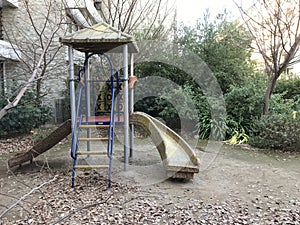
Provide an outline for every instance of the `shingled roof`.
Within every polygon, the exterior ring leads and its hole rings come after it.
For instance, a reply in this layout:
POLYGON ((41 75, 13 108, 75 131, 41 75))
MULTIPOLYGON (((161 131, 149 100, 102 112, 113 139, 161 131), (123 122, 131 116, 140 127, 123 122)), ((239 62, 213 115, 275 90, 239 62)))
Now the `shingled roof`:
POLYGON ((115 52, 122 52, 121 46, 125 44, 129 44, 128 52, 133 53, 138 52, 138 49, 133 37, 133 36, 127 34, 118 30, 103 22, 97 24, 90 27, 79 30, 79 31, 68 34, 65 36, 60 38, 60 42, 66 45, 72 46, 75 49, 82 52, 106 52, 110 51, 115 52))

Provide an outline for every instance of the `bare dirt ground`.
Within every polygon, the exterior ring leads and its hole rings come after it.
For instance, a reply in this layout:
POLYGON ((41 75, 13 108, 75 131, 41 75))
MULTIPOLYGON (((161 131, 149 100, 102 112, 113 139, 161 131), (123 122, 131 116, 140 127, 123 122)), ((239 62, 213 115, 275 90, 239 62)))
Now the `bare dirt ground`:
MULTIPOLYGON (((123 147, 121 143, 116 144, 114 161, 113 180, 113 187, 107 190, 106 173, 90 171, 78 173, 76 179, 76 186, 73 190, 70 186, 72 161, 69 156, 69 141, 60 144, 43 155, 39 156, 32 164, 27 164, 9 171, 6 166, 7 160, 14 154, 3 151, 0 157, 0 224, 169 224, 300 224, 300 155, 295 153, 277 153, 224 145, 214 154, 205 149, 206 143, 201 144, 205 150, 195 149, 203 165, 199 174, 195 174, 194 179, 189 181, 173 180, 166 177, 158 152, 149 138, 136 138, 135 143, 134 155, 130 163, 129 170, 124 173, 123 154, 123 147), (214 159, 209 163, 204 162, 210 158, 214 159)), ((94 162, 95 158, 87 158, 82 160, 90 164, 94 162)), ((195 145, 195 140, 191 140, 191 146, 195 145)))

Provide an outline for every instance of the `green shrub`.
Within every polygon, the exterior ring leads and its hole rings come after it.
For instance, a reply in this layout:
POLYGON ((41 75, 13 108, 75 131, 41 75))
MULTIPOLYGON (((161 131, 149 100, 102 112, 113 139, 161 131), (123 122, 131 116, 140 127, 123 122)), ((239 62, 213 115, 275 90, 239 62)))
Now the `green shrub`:
POLYGON ((292 151, 300 151, 300 118, 299 114, 300 110, 299 99, 297 98, 285 99, 285 93, 274 93, 271 98, 270 111, 270 115, 263 116, 259 119, 253 121, 253 125, 250 134, 249 144, 261 148, 269 148, 292 151))
MULTIPOLYGON (((253 131, 254 127, 259 130, 258 126, 262 126, 260 118, 261 118, 262 110, 263 105, 266 86, 266 81, 259 77, 254 79, 250 79, 242 86, 231 86, 230 91, 225 94, 227 115, 227 127, 226 138, 229 139, 233 137, 237 134, 243 134, 250 135, 253 131)), ((276 93, 272 94, 270 101, 270 114, 289 118, 292 112, 300 110, 299 99, 297 98, 286 99, 286 92, 276 93)), ((268 140, 263 141, 263 135, 258 138, 252 139, 252 142, 261 142, 263 144, 267 145, 263 147, 269 146, 272 147, 273 143, 268 143, 268 140), (259 139, 261 141, 255 141, 259 139)), ((255 130, 254 136, 258 135, 255 130)), ((265 119, 261 120, 266 123, 265 119)), ((268 122, 272 123, 272 119, 268 122)), ((272 125, 269 124, 268 127, 272 125)), ((260 145, 259 143, 256 145, 260 145)))
POLYGON ((283 94, 283 98, 286 99, 294 99, 300 96, 300 78, 296 78, 298 79, 283 80, 279 80, 275 88, 274 94, 275 93, 283 94))
POLYGON ((196 87, 190 86, 185 89, 191 97, 194 104, 196 108, 198 117, 197 126, 197 131, 200 139, 205 139, 209 138, 211 140, 223 140, 225 133, 227 129, 225 113, 223 108, 218 109, 219 105, 219 99, 213 99, 213 97, 206 96, 202 93, 201 89, 196 87), (214 119, 212 116, 212 110, 214 110, 214 119))
POLYGON ((300 117, 298 111, 297 115, 293 114, 287 115, 273 114, 264 116, 259 120, 255 121, 253 126, 251 136, 250 134, 249 144, 259 148, 270 148, 283 150, 296 151, 300 151, 300 117))
POLYGON ((285 99, 283 93, 280 94, 278 93, 271 95, 270 110, 270 114, 279 114, 288 116, 291 115, 292 112, 300 110, 300 98, 285 99))
MULTIPOLYGON (((200 87, 187 83, 180 88, 174 89, 169 91, 162 94, 161 98, 157 99, 157 103, 160 107, 162 109, 159 113, 160 116, 164 118, 171 118, 179 120, 182 122, 191 121, 193 126, 192 131, 198 134, 200 139, 205 139, 209 138, 212 140, 223 140, 226 129, 226 120, 222 113, 216 118, 212 118, 211 113, 211 109, 217 110, 218 106, 218 99, 214 100, 211 96, 208 103, 208 97, 203 94, 200 87), (171 103, 176 103, 176 109, 170 104, 171 103), (209 104, 215 104, 214 106, 209 104)), ((222 109, 219 111, 222 112, 222 109)))
MULTIPOLYGON (((36 128, 46 123, 51 117, 51 111, 49 106, 41 103, 37 100, 35 100, 34 92, 29 90, 25 94, 22 98, 17 107, 16 107, 9 111, 9 113, 0 120, 0 136, 9 136, 13 135, 26 133, 30 131, 31 129, 36 128)), ((0 108, 3 108, 7 103, 6 99, 0 96, 0 108)))
POLYGON ((191 96, 191 93, 189 85, 184 85, 183 88, 179 88, 170 90, 168 92, 164 92, 161 96, 157 101, 158 106, 163 110, 159 112, 160 116, 168 118, 175 118, 179 116, 181 119, 192 120, 198 119, 197 118, 198 114, 195 103, 193 100, 193 96, 191 96), (173 103, 173 105, 170 104, 173 103))
POLYGON ((250 79, 245 85, 241 86, 231 86, 230 91, 225 94, 226 106, 227 115, 228 135, 229 139, 236 131, 240 132, 240 131, 244 130, 246 134, 250 131, 253 120, 261 117, 264 100, 264 94, 266 86, 264 80, 260 79, 250 79))

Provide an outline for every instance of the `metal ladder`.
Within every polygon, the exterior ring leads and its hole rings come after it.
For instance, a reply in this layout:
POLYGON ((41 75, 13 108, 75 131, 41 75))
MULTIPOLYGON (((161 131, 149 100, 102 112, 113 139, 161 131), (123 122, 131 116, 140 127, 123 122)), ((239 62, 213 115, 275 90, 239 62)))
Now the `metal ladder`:
MULTIPOLYGON (((110 82, 112 101, 111 103, 109 123, 100 121, 89 123, 87 117, 84 118, 82 111, 82 96, 87 83, 85 78, 83 83, 80 73, 84 73, 85 77, 85 68, 79 71, 78 79, 79 81, 79 90, 77 107, 76 112, 76 118, 73 129, 72 137, 71 156, 73 160, 72 177, 72 189, 75 185, 75 171, 81 169, 79 170, 94 169, 108 169, 108 188, 111 188, 112 162, 113 157, 114 137, 115 119, 116 115, 115 108, 115 94, 118 93, 120 85, 119 84, 120 80, 117 73, 116 80, 114 77, 112 70, 112 65, 110 65, 111 69, 110 82), (79 156, 88 156, 99 155, 105 156, 106 155, 109 161, 108 164, 102 165, 83 165, 77 164, 79 156), (88 146, 86 150, 79 150, 79 143, 83 141, 107 141, 107 151, 89 151, 88 146), (108 129, 108 135, 106 138, 100 137, 81 137, 81 130, 86 129, 92 129, 94 128, 103 128, 108 129)), ((86 60, 88 60, 88 56, 86 60)))

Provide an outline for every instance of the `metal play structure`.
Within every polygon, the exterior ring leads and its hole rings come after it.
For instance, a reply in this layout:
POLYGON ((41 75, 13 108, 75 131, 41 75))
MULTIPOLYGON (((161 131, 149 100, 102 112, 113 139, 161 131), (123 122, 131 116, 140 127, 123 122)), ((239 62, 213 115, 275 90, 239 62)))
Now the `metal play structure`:
POLYGON ((69 47, 69 64, 70 88, 72 116, 72 138, 71 157, 73 158, 72 183, 73 188, 75 184, 75 171, 79 169, 108 169, 108 187, 111 188, 112 162, 114 150, 114 138, 115 126, 119 124, 123 125, 124 141, 124 171, 128 170, 129 162, 129 157, 132 156, 134 137, 133 124, 138 125, 144 128, 149 134, 157 148, 167 173, 171 176, 177 178, 186 178, 191 179, 195 173, 199 173, 199 162, 193 150, 180 136, 156 119, 144 113, 137 113, 133 112, 134 97, 134 85, 136 78, 133 74, 133 55, 138 52, 138 48, 132 36, 119 31, 102 22, 93 26, 78 31, 61 38, 60 41, 69 47), (82 69, 78 72, 78 78, 79 92, 75 101, 75 85, 73 55, 73 48, 85 54, 85 58, 82 69), (78 164, 78 157, 82 155, 90 156, 99 155, 105 155, 110 161, 106 164, 78 164), (92 141, 106 142, 106 151, 94 151, 90 150, 90 145, 92 141), (122 55, 122 66, 115 68, 110 56, 112 54, 117 54, 122 55), (107 129, 107 137, 93 137, 91 130, 92 128, 103 129, 107 129), (101 65, 101 69, 97 72, 102 72, 102 74, 95 75, 96 71, 91 72, 97 63, 101 65), (87 142, 84 150, 80 149, 82 145, 82 141, 87 142), (129 59, 130 57, 130 67, 131 76, 128 76, 128 71, 129 59), (93 68, 90 62, 92 58, 99 63, 92 62, 93 68), (108 76, 104 76, 104 67, 108 76), (80 136, 84 131, 85 137, 80 136))
POLYGON ((111 185, 112 159, 114 142, 114 129, 116 124, 123 124, 124 130, 124 170, 128 169, 130 150, 129 143, 133 144, 133 135, 130 135, 131 142, 129 139, 129 91, 128 83, 129 79, 128 72, 128 64, 129 53, 132 60, 133 54, 137 53, 138 49, 132 37, 115 29, 104 23, 100 23, 95 25, 70 34, 60 39, 61 43, 65 44, 69 46, 69 63, 70 89, 73 133, 72 140, 71 156, 74 160, 72 176, 72 186, 74 187, 75 170, 80 169, 87 169, 108 168, 108 187, 112 186, 111 185), (75 85, 73 59, 73 49, 86 53, 83 65, 83 69, 79 71, 78 77, 79 85, 79 92, 76 105, 75 94, 75 85), (77 157, 80 155, 100 155, 105 153, 109 159, 108 165, 77 165, 77 157), (106 64, 109 75, 108 77, 91 75, 90 60, 93 56, 97 56, 100 60, 102 65, 102 71, 106 64), (114 67, 113 62, 107 54, 107 52, 118 53, 122 55, 122 77, 120 77, 119 69, 114 67), (107 152, 94 151, 90 151, 90 141, 107 141, 107 152), (91 132, 92 128, 108 128, 108 136, 104 138, 92 137, 91 132), (79 150, 79 141, 87 141, 87 150, 83 151, 79 150), (81 138, 81 129, 87 129, 87 137, 81 138), (120 93, 122 90, 122 110, 120 106, 120 93), (95 113, 93 105, 96 101, 98 105, 95 113), (85 105, 82 104, 82 98, 84 98, 85 105), (98 94, 97 100, 93 99, 98 94), (95 85, 96 89, 97 94, 95 94, 95 85), (102 88, 102 96, 100 93, 102 88))
POLYGON ((150 136, 159 153, 168 177, 192 179, 195 172, 199 173, 199 161, 194 151, 182 137, 158 120, 144 113, 133 111, 134 97, 134 89, 136 78, 133 73, 134 54, 138 54, 138 49, 133 37, 117 30, 102 22, 93 26, 83 29, 60 38, 60 42, 68 46, 69 77, 70 83, 71 113, 71 120, 67 121, 25 153, 15 156, 7 162, 10 168, 32 160, 39 155, 50 149, 65 137, 72 133, 71 156, 73 160, 72 177, 72 188, 75 184, 75 171, 82 169, 104 169, 108 171, 108 187, 111 188, 112 172, 112 160, 114 155, 115 125, 123 126, 124 144, 124 170, 129 170, 129 157, 133 156, 134 132, 134 125, 141 126, 150 136), (81 52, 85 55, 81 69, 75 73, 74 62, 74 49, 81 52), (86 156, 86 159, 96 160, 96 163, 83 163, 79 156, 86 156), (91 148, 100 143, 95 150, 91 148), (98 131, 105 131, 104 135, 98 131), (129 71, 130 64, 130 76, 129 71))

